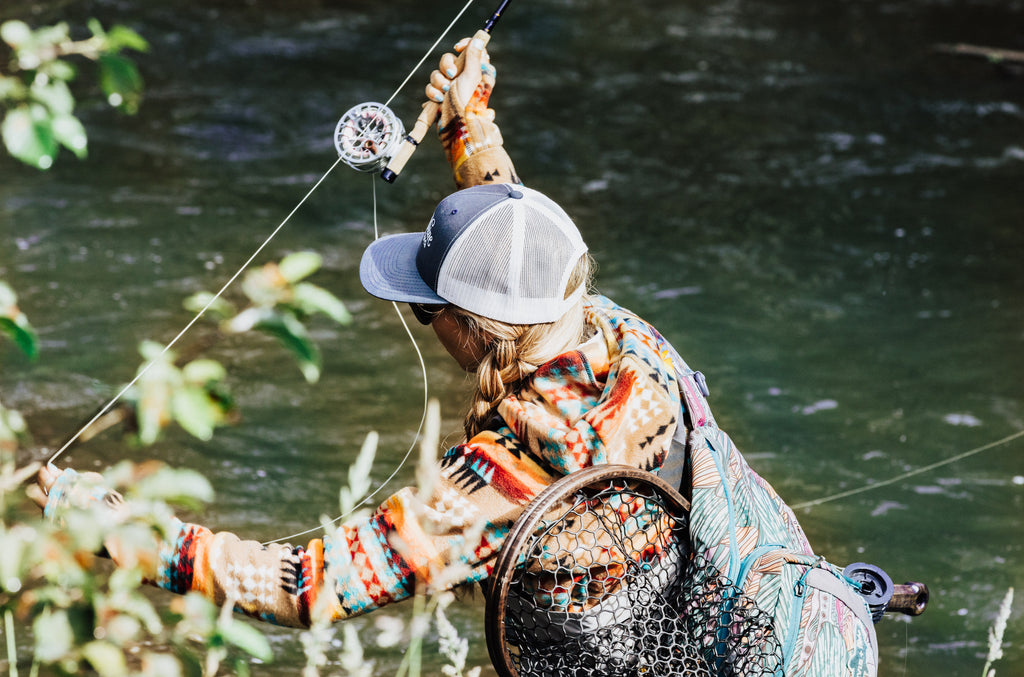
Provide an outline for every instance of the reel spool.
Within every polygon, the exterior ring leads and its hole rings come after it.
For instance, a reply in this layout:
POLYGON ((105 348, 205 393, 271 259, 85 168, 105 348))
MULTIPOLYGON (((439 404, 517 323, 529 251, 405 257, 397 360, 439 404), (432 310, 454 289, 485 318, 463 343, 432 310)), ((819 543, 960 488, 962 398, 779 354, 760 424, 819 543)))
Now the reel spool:
POLYGON ((401 120, 385 105, 374 102, 367 102, 351 107, 340 119, 334 132, 334 143, 341 160, 350 167, 362 172, 372 172, 384 167, 393 156, 405 135, 405 129, 401 120))
POLYGON ((860 584, 860 595, 864 597, 872 614, 872 619, 876 624, 880 621, 887 608, 894 593, 894 585, 888 574, 883 570, 875 565, 864 563, 854 563, 847 566, 843 571, 844 576, 860 584))

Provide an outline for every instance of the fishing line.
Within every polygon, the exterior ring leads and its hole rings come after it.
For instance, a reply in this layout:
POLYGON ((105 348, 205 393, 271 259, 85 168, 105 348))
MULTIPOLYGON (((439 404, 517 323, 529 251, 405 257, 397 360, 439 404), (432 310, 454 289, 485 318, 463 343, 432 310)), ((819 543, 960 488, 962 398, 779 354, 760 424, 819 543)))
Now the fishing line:
MULTIPOLYGON (((346 157, 337 139, 338 131, 336 129, 336 146, 338 146, 339 157, 281 222, 242 265, 170 342, 166 344, 157 357, 145 364, 131 381, 126 385, 83 425, 48 459, 47 464, 52 464, 98 420, 112 408, 149 370, 157 362, 177 343, 248 267, 322 183, 340 162, 352 165, 346 157)), ((469 8, 475 0, 468 0, 419 61, 387 100, 385 106, 393 100, 449 32, 457 21, 469 8)), ((376 195, 374 186, 374 218, 376 234, 376 195)), ((369 133, 370 129, 365 129, 363 133, 369 133)))
MULTIPOLYGON (((112 408, 191 328, 237 279, 283 228, 341 161, 359 171, 372 171, 386 165, 405 130, 401 121, 388 107, 459 20, 476 0, 468 0, 389 97, 384 104, 366 103, 355 106, 343 115, 336 126, 334 140, 339 157, 261 244, 169 343, 165 345, 157 357, 146 363, 132 379, 48 459, 47 464, 52 464, 98 420, 112 408)), ((384 482, 359 502, 352 510, 326 523, 313 528, 263 543, 265 545, 305 535, 340 521, 373 499, 401 470, 411 456, 426 421, 429 395, 427 371, 423 354, 396 302, 391 304, 411 342, 420 364, 423 381, 423 409, 420 421, 412 443, 400 462, 384 482)), ((379 239, 377 212, 376 183, 372 183, 374 239, 379 239)), ((504 0, 485 25, 485 30, 489 32, 510 1, 504 0)))
POLYGON ((157 357, 145 364, 132 380, 127 384, 49 458, 47 465, 51 464, 67 450, 85 431, 119 401, 123 395, 139 381, 159 359, 165 355, 220 297, 226 290, 247 268, 287 223, 341 161, 339 157, 320 178, 277 227, 270 234, 231 277, 195 315, 185 326, 162 350, 157 357))
POLYGON ((455 24, 469 8, 475 0, 468 0, 461 10, 442 32, 437 39, 424 54, 418 63, 413 68, 391 96, 387 100, 384 104, 385 106, 389 105, 401 90, 410 80, 416 72, 429 57, 434 50, 451 30, 455 24))
MULTIPOLYGON (((327 522, 323 522, 319 526, 260 543, 264 546, 289 540, 315 532, 337 523, 351 515, 362 506, 366 505, 392 481, 405 465, 410 457, 423 430, 428 412, 428 376, 424 358, 420 348, 397 303, 391 303, 404 329, 412 344, 420 365, 423 383, 423 408, 421 418, 415 435, 407 451, 399 463, 391 473, 375 490, 364 497, 350 510, 327 522)), ((379 239, 377 208, 376 181, 371 177, 373 204, 373 214, 374 240, 379 239)))
MULTIPOLYGON (((475 0, 468 0, 391 95, 383 104, 368 102, 354 106, 341 117, 336 127, 334 139, 339 159, 358 171, 365 172, 376 171, 387 164, 405 131, 401 121, 388 107, 475 0)), ((426 421, 429 398, 428 376, 422 352, 397 303, 391 303, 413 347, 420 365, 423 383, 423 408, 420 421, 412 442, 401 460, 388 477, 373 491, 364 497, 349 511, 315 527, 261 543, 267 545, 311 534, 341 521, 369 502, 390 483, 404 467, 413 453, 426 421)), ((379 239, 376 183, 371 176, 374 240, 379 239)), ((484 30, 489 32, 511 0, 504 0, 485 24, 484 30)))
POLYGON ((907 472, 883 481, 867 485, 791 506, 795 510, 807 508, 876 489, 896 483, 909 478, 938 468, 1005 444, 1024 436, 1024 429, 1008 436, 935 463, 907 472))

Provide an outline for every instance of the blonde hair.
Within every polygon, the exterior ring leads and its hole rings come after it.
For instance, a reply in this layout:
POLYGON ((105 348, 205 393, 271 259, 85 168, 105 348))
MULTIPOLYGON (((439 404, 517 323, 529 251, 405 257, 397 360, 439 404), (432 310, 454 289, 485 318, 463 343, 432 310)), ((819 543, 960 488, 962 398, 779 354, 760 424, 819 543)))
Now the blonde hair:
POLYGON ((589 254, 584 254, 577 263, 567 283, 564 298, 568 298, 582 286, 585 294, 555 322, 536 324, 510 324, 481 316, 456 306, 449 306, 444 312, 450 313, 472 333, 484 338, 485 352, 476 369, 477 379, 476 388, 464 421, 464 428, 467 440, 486 428, 498 405, 505 397, 518 391, 523 381, 541 365, 578 345, 588 332, 583 309, 590 286, 594 264, 589 254))

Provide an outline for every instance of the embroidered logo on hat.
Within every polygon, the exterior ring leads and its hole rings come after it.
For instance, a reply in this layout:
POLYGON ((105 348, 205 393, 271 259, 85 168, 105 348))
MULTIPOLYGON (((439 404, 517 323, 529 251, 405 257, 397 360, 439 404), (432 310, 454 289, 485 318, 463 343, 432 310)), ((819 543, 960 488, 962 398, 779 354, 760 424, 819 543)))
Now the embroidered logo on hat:
POLYGON ((429 247, 432 242, 433 238, 431 232, 435 222, 433 217, 424 232, 422 240, 422 247, 429 247))

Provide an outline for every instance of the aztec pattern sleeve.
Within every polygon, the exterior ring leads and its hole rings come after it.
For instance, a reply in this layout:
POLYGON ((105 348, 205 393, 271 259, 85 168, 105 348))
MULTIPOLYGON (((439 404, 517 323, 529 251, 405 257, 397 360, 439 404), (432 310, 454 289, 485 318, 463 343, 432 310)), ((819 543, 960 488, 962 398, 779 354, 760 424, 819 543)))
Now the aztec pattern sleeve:
POLYGON ((177 593, 196 591, 221 604, 230 599, 237 611, 275 624, 306 627, 320 609, 336 620, 364 613, 411 596, 419 586, 448 588, 485 579, 512 523, 529 501, 553 480, 550 474, 512 437, 489 431, 449 450, 441 460, 438 480, 430 496, 424 501, 414 488, 403 489, 384 502, 368 519, 347 523, 323 539, 315 539, 302 547, 245 541, 230 533, 215 533, 202 526, 178 522, 176 536, 162 545, 154 584, 177 593))

